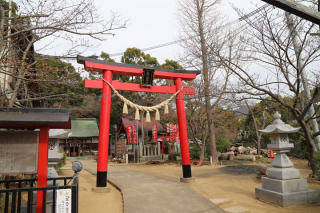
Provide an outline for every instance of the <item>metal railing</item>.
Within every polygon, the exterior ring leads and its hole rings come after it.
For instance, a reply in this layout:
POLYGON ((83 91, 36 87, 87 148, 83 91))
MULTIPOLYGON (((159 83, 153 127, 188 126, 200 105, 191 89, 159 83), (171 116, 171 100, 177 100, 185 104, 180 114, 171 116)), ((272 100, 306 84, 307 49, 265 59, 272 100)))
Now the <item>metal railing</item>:
POLYGON ((71 213, 78 213, 78 185, 77 181, 73 181, 74 177, 57 177, 55 178, 48 178, 48 181, 52 181, 52 186, 42 187, 33 187, 37 180, 36 178, 32 179, 5 180, 0 180, 0 213, 25 213, 23 212, 31 213, 35 212, 36 206, 36 194, 38 191, 42 191, 43 199, 43 213, 56 213, 56 191, 60 189, 71 189, 71 213), (51 197, 49 193, 52 193, 52 198, 47 199, 47 197, 51 197))

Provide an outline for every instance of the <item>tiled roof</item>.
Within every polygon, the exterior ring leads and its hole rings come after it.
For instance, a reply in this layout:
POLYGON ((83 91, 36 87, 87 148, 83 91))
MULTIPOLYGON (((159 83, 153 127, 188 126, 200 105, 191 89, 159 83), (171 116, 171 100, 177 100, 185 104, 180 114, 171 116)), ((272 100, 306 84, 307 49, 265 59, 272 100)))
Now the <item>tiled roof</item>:
POLYGON ((28 125, 32 125, 38 129, 41 125, 47 125, 51 128, 55 128, 55 126, 64 125, 68 125, 71 111, 66 109, 56 109, 36 108, 0 108, 0 125, 4 127, 7 125, 21 125, 19 126, 28 125))

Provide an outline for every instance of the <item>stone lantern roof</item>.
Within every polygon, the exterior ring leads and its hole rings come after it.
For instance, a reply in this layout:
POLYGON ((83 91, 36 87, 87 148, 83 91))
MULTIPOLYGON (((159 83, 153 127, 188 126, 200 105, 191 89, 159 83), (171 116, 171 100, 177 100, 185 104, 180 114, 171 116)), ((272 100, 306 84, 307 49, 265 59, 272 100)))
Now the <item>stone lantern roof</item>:
POLYGON ((265 129, 259 131, 266 134, 283 133, 294 133, 299 131, 300 127, 299 128, 295 128, 290 125, 289 125, 285 123, 281 120, 281 114, 278 113, 280 112, 276 112, 274 115, 275 120, 274 120, 272 124, 268 125, 265 129))

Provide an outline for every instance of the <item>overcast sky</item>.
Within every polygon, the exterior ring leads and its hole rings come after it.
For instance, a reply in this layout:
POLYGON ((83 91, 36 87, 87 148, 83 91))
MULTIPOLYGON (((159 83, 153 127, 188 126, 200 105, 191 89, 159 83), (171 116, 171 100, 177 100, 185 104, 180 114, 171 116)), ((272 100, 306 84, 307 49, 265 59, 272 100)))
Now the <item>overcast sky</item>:
MULTIPOLYGON (((129 47, 136 47, 141 49, 173 41, 179 39, 181 32, 179 28, 177 2, 177 0, 95 0, 99 13, 107 18, 110 14, 110 12, 115 12, 123 19, 128 20, 128 25, 126 29, 119 30, 114 37, 109 37, 108 40, 96 44, 96 46, 86 51, 83 55, 89 55, 94 54, 99 55, 102 50, 111 54, 124 52, 129 47)), ((264 3, 259 0, 222 0, 222 14, 231 21, 237 18, 236 14, 229 4, 230 3, 246 12, 250 12, 255 8, 254 4, 262 5, 264 3)), ((173 59, 178 59, 181 49, 178 45, 174 45, 165 47, 149 51, 145 51, 158 59, 161 64, 166 58, 173 59)), ((120 61, 120 57, 112 56, 118 61, 120 61)))

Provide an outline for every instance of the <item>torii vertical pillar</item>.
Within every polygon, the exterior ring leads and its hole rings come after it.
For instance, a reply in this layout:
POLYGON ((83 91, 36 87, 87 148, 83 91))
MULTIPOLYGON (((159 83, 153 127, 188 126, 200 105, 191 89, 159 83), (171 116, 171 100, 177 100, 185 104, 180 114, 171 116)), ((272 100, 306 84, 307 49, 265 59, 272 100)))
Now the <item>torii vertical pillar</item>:
MULTIPOLYGON (((42 127, 44 128, 40 128, 39 139, 38 163, 38 176, 37 187, 46 187, 47 185, 47 180, 48 160, 48 153, 49 133, 49 128, 47 127, 42 127)), ((38 213, 42 213, 44 208, 46 207, 43 203, 43 191, 39 190, 37 193, 36 208, 36 212, 38 213)))
MULTIPOLYGON (((112 92, 110 86, 103 82, 101 101, 100 116, 99 139, 98 151, 97 170, 97 174, 96 187, 106 187, 107 185, 108 158, 109 138, 110 123, 111 101, 111 96, 112 92)), ((106 70, 104 71, 103 72, 103 79, 111 84, 112 84, 112 71, 106 70)))
MULTIPOLYGON (((188 179, 192 178, 190 161, 189 148, 188 139, 186 118, 184 100, 184 95, 182 91, 177 94, 176 99, 177 114, 179 127, 180 143, 181 155, 182 163, 183 179, 188 179)), ((175 81, 176 91, 180 90, 182 87, 182 79, 180 78, 176 78, 175 81)))

